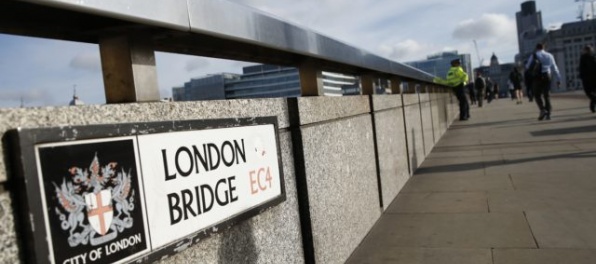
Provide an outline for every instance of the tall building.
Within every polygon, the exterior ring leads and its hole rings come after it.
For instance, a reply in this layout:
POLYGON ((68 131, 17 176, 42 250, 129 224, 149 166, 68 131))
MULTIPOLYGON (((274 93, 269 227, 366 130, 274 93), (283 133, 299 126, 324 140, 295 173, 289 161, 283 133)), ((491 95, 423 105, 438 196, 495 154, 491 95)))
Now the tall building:
POLYGON ((596 46, 596 20, 591 20, 587 20, 568 23, 563 24, 560 29, 551 31, 547 35, 545 39, 547 50, 553 54, 558 65, 562 80, 560 88, 553 87, 553 89, 557 89, 561 91, 582 89, 582 83, 580 78, 578 69, 581 52, 584 46, 589 45, 596 46))
POLYGON ((508 63, 500 64, 500 63, 496 55, 493 53, 489 66, 483 66, 475 69, 475 71, 481 71, 484 77, 489 77, 493 85, 498 85, 498 91, 499 97, 509 97, 509 75, 512 71, 516 64, 514 63, 508 63))
POLYGON ((199 78, 194 78, 184 84, 184 86, 178 87, 173 87, 172 92, 174 101, 183 101, 206 100, 226 99, 224 88, 227 82, 239 79, 241 75, 229 73, 223 73, 221 74, 215 74, 209 75, 199 78))
POLYGON ((297 68, 272 65, 265 65, 261 64, 259 65, 248 66, 243 68, 243 74, 237 79, 226 82, 225 87, 225 99, 246 98, 260 98, 283 97, 295 97, 300 96, 300 82, 297 68))
MULTIPOLYGON (((229 73, 215 74, 199 78, 193 78, 183 86, 172 88, 173 98, 174 101, 209 100, 220 99, 255 98, 292 97, 297 97, 301 95, 299 73, 297 68, 263 64, 258 65, 248 66, 243 68, 243 74, 233 74, 229 73)), ((321 79, 324 95, 329 96, 336 96, 360 94, 361 90, 359 80, 356 76, 327 72, 322 72, 321 79)), ((384 93, 388 86, 386 83, 378 81, 375 86, 378 93, 384 93)))
POLYGON ((521 11, 516 13, 516 17, 518 40, 519 53, 516 57, 516 62, 522 62, 529 57, 530 54, 535 50, 536 44, 541 43, 545 38, 547 33, 543 26, 541 12, 537 10, 535 1, 526 1, 521 4, 521 11))
POLYGON ((426 60, 414 61, 404 63, 418 69, 426 72, 430 74, 444 78, 446 75, 450 67, 451 67, 450 62, 455 59, 461 59, 461 66, 470 77, 472 73, 471 58, 470 54, 458 54, 458 51, 449 51, 430 55, 428 55, 426 60))

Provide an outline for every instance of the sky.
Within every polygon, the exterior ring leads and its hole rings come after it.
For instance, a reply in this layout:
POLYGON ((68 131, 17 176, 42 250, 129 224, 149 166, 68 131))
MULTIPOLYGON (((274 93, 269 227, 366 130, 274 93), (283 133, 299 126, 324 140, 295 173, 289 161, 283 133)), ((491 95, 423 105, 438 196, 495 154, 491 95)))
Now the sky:
MULTIPOLYGON (((488 1, 466 0, 301 0, 227 0, 254 8, 291 23, 395 61, 402 62, 425 59, 430 54, 453 50, 471 55, 473 67, 478 67, 480 57, 486 65, 494 52, 501 63, 512 62, 518 50, 515 15, 520 9, 521 0, 504 0, 488 1), (474 47, 474 39, 478 45, 478 54, 474 47)), ((18 107, 22 104, 27 107, 67 105, 72 98, 74 88, 81 100, 88 104, 105 104, 105 99, 99 54, 99 49, 97 45, 0 34, 0 107, 18 107)), ((191 79, 214 73, 226 72, 241 73, 243 67, 252 63, 156 52, 156 60, 159 86, 161 97, 171 97, 171 88, 182 85, 191 79)), ((577 21, 579 4, 572 0, 536 0, 537 9, 542 12, 544 28, 559 26, 563 23, 577 21)))

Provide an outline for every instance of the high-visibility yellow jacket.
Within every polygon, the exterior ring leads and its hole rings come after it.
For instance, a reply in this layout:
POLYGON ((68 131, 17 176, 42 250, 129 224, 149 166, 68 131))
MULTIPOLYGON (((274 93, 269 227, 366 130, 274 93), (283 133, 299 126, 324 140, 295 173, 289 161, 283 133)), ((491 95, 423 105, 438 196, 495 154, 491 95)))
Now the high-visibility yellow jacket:
POLYGON ((468 81, 468 76, 460 65, 456 67, 451 67, 448 72, 447 75, 447 80, 437 77, 434 80, 434 82, 445 85, 453 87, 457 86, 461 84, 466 85, 468 81))

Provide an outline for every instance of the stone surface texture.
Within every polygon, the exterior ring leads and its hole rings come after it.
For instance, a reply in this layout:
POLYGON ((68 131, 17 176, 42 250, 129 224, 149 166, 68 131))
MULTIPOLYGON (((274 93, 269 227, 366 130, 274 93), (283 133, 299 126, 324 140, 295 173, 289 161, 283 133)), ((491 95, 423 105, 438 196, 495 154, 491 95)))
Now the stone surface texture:
POLYGON ((422 127, 424 142, 424 155, 427 156, 431 151, 434 146, 433 124, 431 108, 431 103, 428 101, 421 103, 421 109, 422 127))
POLYGON ((368 96, 355 96, 333 97, 328 97, 323 96, 319 97, 298 97, 298 103, 300 114, 300 124, 304 125, 348 116, 352 116, 360 114, 370 113, 370 104, 368 96))
MULTIPOLYGON (((138 103, 103 105, 93 105, 33 108, 0 108, 0 135, 4 135, 6 131, 20 127, 26 128, 104 124, 110 124, 140 122, 150 122, 182 120, 228 118, 236 118, 266 116, 278 116, 279 128, 285 128, 289 126, 289 120, 286 99, 253 99, 249 100, 201 101, 188 102, 150 103, 138 103)), ((0 151, 0 183, 6 181, 7 177, 4 154, 0 151)))
POLYGON ((420 112, 420 104, 414 104, 405 106, 405 116, 407 140, 408 146, 408 153, 410 162, 411 172, 412 173, 421 165, 425 158, 424 155, 425 152, 424 147, 423 137, 422 122, 420 112))
POLYGON ((360 243, 378 219, 381 213, 379 201, 375 164, 375 157, 372 130, 372 121, 370 116, 357 116, 302 128, 304 145, 306 173, 315 253, 315 259, 317 263, 343 263, 360 243))
POLYGON ((404 106, 406 106, 414 104, 419 104, 420 100, 419 99, 419 95, 416 93, 412 93, 414 94, 403 94, 403 102, 404 106))
POLYGON ((373 111, 377 111, 395 108, 402 106, 402 99, 400 94, 393 94, 389 95, 374 95, 372 96, 373 100, 373 111))
POLYGON ((0 192, 0 263, 19 263, 19 250, 17 242, 15 226, 15 220, 12 207, 11 206, 12 201, 9 192, 0 192))
POLYGON ((408 161, 408 157, 406 149, 406 143, 403 119, 403 108, 398 108, 393 110, 375 113, 375 118, 379 164, 382 191, 383 207, 386 209, 406 183, 409 178, 408 161))

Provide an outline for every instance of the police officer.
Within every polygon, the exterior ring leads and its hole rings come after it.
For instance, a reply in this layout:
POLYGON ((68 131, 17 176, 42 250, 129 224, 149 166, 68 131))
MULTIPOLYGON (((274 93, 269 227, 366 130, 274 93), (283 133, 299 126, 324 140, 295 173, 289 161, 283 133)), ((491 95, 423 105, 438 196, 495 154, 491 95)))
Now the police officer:
POLYGON ((468 80, 468 76, 461 66, 461 62, 459 58, 451 61, 451 67, 447 74, 447 80, 436 77, 434 80, 434 82, 449 86, 454 88, 454 91, 459 102, 460 118, 461 121, 470 119, 469 109, 469 105, 465 93, 464 87, 468 80))

